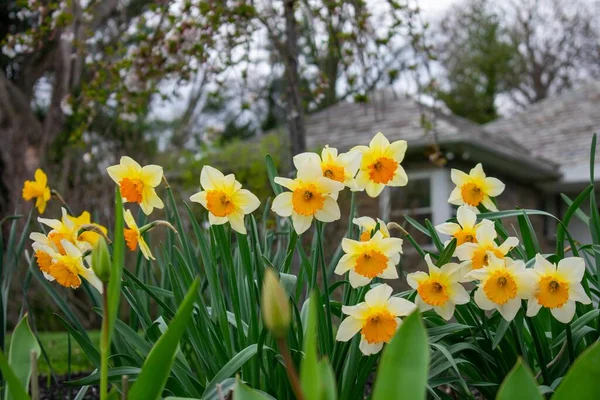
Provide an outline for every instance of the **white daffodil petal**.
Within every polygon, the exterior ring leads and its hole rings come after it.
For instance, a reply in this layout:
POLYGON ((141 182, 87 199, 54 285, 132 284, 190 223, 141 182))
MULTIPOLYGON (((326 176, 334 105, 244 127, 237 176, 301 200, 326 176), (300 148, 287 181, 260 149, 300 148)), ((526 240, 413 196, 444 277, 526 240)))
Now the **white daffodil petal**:
POLYGON ((558 308, 551 308, 551 314, 559 321, 566 324, 570 322, 573 318, 575 314, 576 308, 574 301, 567 301, 562 307, 558 308))
POLYGON ((400 297, 392 296, 387 301, 387 307, 389 312, 396 316, 406 316, 410 314, 417 308, 415 304, 405 299, 400 297))
POLYGON ((391 295, 393 290, 389 285, 385 284, 381 284, 373 288, 366 293, 365 298, 365 302, 371 307, 380 305, 384 305, 391 295))
POLYGON ((362 328, 362 321, 351 316, 344 319, 339 326, 336 336, 337 341, 347 342, 349 340, 359 332, 362 328))

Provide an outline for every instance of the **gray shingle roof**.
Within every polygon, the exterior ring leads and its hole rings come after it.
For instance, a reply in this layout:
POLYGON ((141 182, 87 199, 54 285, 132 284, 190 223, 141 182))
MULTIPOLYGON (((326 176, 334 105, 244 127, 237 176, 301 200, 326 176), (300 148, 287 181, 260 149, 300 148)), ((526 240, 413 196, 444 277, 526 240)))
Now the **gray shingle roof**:
MULTIPOLYGON (((509 117, 499 119, 483 126, 486 131, 499 137, 510 136, 529 150, 532 155, 545 158, 559 164, 563 167, 581 163, 588 163, 592 134, 600 129, 600 82, 590 82, 584 86, 573 89, 558 96, 549 98, 528 107, 524 111, 509 117)), ((600 160, 600 146, 596 151, 596 160, 600 160)))
POLYGON ((421 124, 422 114, 435 121, 434 129, 439 144, 448 148, 460 145, 478 149, 473 154, 480 155, 480 159, 472 158, 475 162, 485 161, 490 153, 507 165, 507 173, 517 173, 524 168, 531 169, 533 174, 555 177, 557 168, 546 160, 532 157, 529 150, 509 136, 501 136, 487 132, 481 126, 462 118, 448 114, 436 108, 420 105, 411 97, 395 95, 391 90, 383 90, 372 93, 369 104, 342 102, 310 116, 306 119, 307 145, 309 149, 315 149, 326 144, 344 151, 358 144, 367 144, 376 132, 383 132, 390 141, 403 139, 408 141, 408 152, 417 151, 425 146, 431 145, 435 142, 433 133, 426 134, 421 124))

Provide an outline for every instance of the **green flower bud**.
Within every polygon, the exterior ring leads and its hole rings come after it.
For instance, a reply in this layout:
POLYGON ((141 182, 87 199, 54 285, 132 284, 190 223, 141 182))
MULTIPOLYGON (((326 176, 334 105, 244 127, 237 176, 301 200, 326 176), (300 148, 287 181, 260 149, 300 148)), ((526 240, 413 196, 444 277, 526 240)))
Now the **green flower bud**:
POLYGON ((92 251, 92 269, 96 275, 102 282, 106 283, 109 281, 111 265, 111 261, 110 256, 107 245, 105 239, 101 237, 96 243, 92 251))
POLYGON ((289 297, 281 284, 274 271, 267 267, 263 283, 261 307, 264 323, 275 338, 283 338, 287 333, 291 320, 291 309, 289 297))

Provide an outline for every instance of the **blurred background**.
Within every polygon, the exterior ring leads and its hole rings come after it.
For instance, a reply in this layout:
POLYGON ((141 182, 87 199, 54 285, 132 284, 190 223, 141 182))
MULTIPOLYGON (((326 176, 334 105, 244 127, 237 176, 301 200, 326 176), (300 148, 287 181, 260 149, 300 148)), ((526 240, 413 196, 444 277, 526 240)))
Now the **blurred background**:
MULTIPOLYGON (((0 218, 31 209, 21 198, 22 185, 41 166, 48 174, 50 187, 59 192, 77 215, 87 209, 101 225, 111 226, 114 189, 104 170, 126 154, 143 164, 160 164, 178 197, 185 200, 198 189, 200 168, 207 163, 232 173, 264 201, 272 194, 264 166, 264 156, 270 153, 281 172, 290 171, 290 155, 328 144, 343 151, 356 144, 365 144, 380 129, 392 140, 408 139, 411 184, 396 196, 393 191, 378 200, 362 199, 362 214, 397 220, 405 213, 438 223, 451 216, 453 209, 446 205, 449 165, 471 167, 479 153, 497 176, 529 189, 541 181, 548 187, 576 189, 581 178, 566 179, 578 162, 586 162, 591 135, 600 122, 600 17, 600 2, 592 0, 419 0, 64 0, 1 0, 0 11, 0 218)), ((552 208, 556 189, 548 198, 519 190, 507 196, 510 205, 552 208)), ((44 217, 58 218, 60 202, 51 202, 44 217)))

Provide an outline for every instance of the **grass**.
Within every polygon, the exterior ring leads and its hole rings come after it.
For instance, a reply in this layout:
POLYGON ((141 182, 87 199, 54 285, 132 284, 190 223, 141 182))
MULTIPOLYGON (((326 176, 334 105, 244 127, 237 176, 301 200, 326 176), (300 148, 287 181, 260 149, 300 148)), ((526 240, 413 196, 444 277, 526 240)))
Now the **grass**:
MULTIPOLYGON (((41 343, 47 354, 55 374, 60 376, 69 373, 69 361, 68 356, 69 344, 67 332, 40 332, 39 336, 41 343)), ((94 370, 94 366, 73 338, 71 338, 71 350, 70 373, 90 372, 94 370)), ((50 367, 42 355, 39 360, 39 371, 40 375, 48 375, 50 372, 50 367)), ((98 347, 100 336, 100 331, 88 331, 91 341, 98 347)), ((7 338, 7 347, 10 345, 11 335, 9 334, 7 338)))

